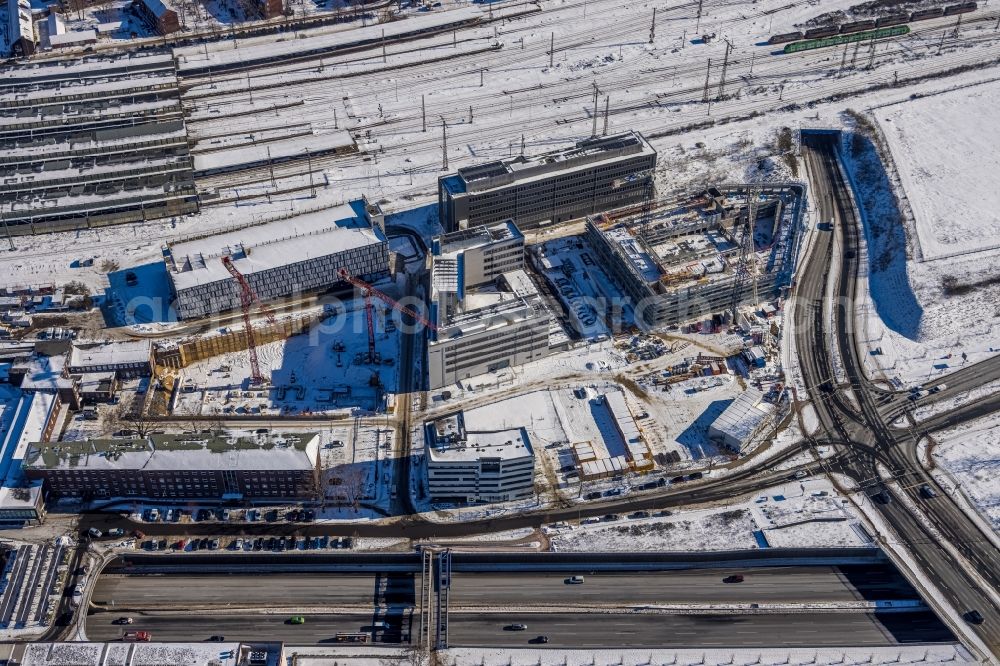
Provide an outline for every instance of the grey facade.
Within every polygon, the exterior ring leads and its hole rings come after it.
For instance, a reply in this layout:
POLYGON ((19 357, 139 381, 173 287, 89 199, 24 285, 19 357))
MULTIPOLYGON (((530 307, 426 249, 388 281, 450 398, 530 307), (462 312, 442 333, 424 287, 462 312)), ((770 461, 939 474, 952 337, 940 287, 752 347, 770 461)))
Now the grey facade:
POLYGON ((430 388, 435 389, 478 375, 540 359, 549 354, 549 332, 551 317, 532 281, 524 270, 524 237, 512 222, 506 221, 498 224, 459 231, 436 237, 432 244, 432 287, 431 314, 437 328, 428 345, 428 380, 430 388))
POLYGON ((439 217, 442 225, 448 232, 511 219, 521 228, 533 228, 546 223, 557 223, 639 203, 651 195, 653 171, 656 164, 656 152, 638 132, 630 132, 612 136, 586 139, 577 143, 574 148, 528 157, 522 156, 461 169, 454 173, 439 178, 439 217))
POLYGON ((286 297, 295 293, 320 290, 343 282, 337 271, 345 267, 352 275, 372 282, 387 274, 389 265, 388 242, 381 229, 362 211, 372 207, 360 200, 351 204, 253 228, 172 246, 165 251, 165 259, 174 291, 174 309, 179 319, 188 319, 234 310, 241 306, 239 287, 222 263, 223 256, 229 256, 262 301, 286 297))
POLYGON ((532 497, 534 490, 534 452, 527 432, 523 427, 497 431, 468 431, 465 425, 464 414, 460 411, 443 416, 435 421, 425 423, 425 462, 429 494, 434 501, 481 502, 502 502, 532 497))

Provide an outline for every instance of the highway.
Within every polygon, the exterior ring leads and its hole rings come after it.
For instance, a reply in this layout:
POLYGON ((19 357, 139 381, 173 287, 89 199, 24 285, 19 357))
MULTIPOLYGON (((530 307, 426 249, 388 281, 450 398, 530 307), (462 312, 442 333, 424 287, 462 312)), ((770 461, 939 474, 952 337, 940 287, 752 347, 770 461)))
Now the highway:
MULTIPOLYGON (((450 613, 450 645, 528 646, 530 640, 542 634, 550 638, 549 647, 666 646, 706 647, 792 645, 888 645, 913 642, 946 642, 952 640, 950 633, 929 613, 870 614, 866 613, 810 613, 734 615, 724 614, 608 613, 575 613, 571 612, 529 613, 513 611, 509 613, 450 613), (526 623, 526 631, 509 631, 504 628, 512 623, 526 623)), ((218 634, 229 640, 281 640, 290 644, 314 644, 330 642, 338 632, 368 632, 377 642, 404 643, 418 630, 419 618, 400 612, 388 616, 363 613, 333 615, 304 613, 305 625, 290 625, 288 614, 268 614, 158 612, 132 615, 134 622, 128 629, 152 631, 154 640, 199 641, 218 634), (373 621, 388 621, 389 629, 374 629, 373 621)), ((91 640, 113 640, 121 636, 122 626, 112 623, 121 613, 109 612, 89 615, 86 636, 91 640)))
POLYGON ((945 493, 931 501, 922 499, 917 490, 920 484, 937 485, 917 460, 915 440, 889 428, 878 407, 877 391, 862 373, 863 359, 854 334, 855 299, 857 287, 860 221, 841 170, 834 137, 812 135, 802 143, 820 219, 835 219, 834 232, 819 234, 797 288, 796 343, 809 396, 819 415, 822 433, 812 440, 813 445, 823 438, 850 452, 849 456, 830 463, 828 467, 860 481, 869 497, 888 490, 879 479, 878 461, 889 469, 921 512, 915 514, 903 502, 873 503, 901 540, 898 545, 913 555, 921 572, 959 614, 976 609, 986 618, 984 624, 963 627, 977 634, 994 655, 1000 653, 1000 609, 965 567, 977 570, 988 585, 999 588, 1000 558, 991 543, 945 493), (831 372, 829 354, 832 347, 839 354, 859 409, 847 404, 831 372), (833 286, 834 331, 829 331, 822 308, 828 286, 833 286), (963 555, 963 563, 943 541, 963 555))
MULTIPOLYGON (((452 607, 628 606, 661 603, 793 603, 920 599, 918 593, 890 566, 868 565, 848 565, 836 567, 779 567, 744 569, 700 569, 675 571, 586 574, 584 585, 566 585, 567 574, 525 573, 462 573, 453 575, 450 602, 452 607), (737 572, 745 576, 744 583, 726 584, 722 579, 737 572)), ((91 598, 96 607, 139 610, 225 607, 242 608, 267 607, 277 608, 333 606, 413 606, 420 590, 420 575, 405 573, 371 574, 306 574, 150 576, 105 575, 100 577, 91 598)))

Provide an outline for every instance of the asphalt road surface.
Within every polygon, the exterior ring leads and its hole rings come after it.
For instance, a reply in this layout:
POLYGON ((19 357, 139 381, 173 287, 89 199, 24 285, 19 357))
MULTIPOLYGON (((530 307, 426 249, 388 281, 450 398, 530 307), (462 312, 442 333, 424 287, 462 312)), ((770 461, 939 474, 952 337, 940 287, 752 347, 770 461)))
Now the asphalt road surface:
MULTIPOLYGON (((889 566, 843 566, 839 567, 784 567, 741 569, 692 570, 668 572, 591 575, 583 570, 586 582, 581 585, 566 585, 567 574, 455 574, 452 579, 451 606, 512 606, 629 605, 663 603, 768 602, 831 602, 835 601, 919 599, 919 595, 889 566), (733 573, 744 574, 744 583, 726 584, 722 579, 733 573)), ((419 594, 419 575, 400 573, 378 575, 310 574, 171 576, 101 576, 91 598, 99 606, 141 610, 169 610, 173 608, 244 607, 298 607, 383 605, 413 606, 419 594)))
POLYGON ((412 628, 409 614, 396 614, 388 617, 372 613, 342 614, 301 614, 307 619, 304 625, 291 625, 287 614, 241 614, 233 613, 192 614, 177 611, 172 613, 131 613, 135 623, 126 627, 113 623, 124 614, 120 612, 94 612, 87 618, 86 631, 88 639, 96 641, 120 639, 123 629, 151 631, 154 641, 207 641, 211 636, 220 635, 231 641, 282 641, 292 644, 318 644, 333 641, 337 633, 370 633, 376 642, 391 643, 407 642, 411 631, 418 631, 415 619, 412 628), (384 620, 390 624, 389 629, 374 628, 373 621, 384 620))
POLYGON ((527 646, 531 640, 543 635, 549 639, 548 646, 600 647, 605 646, 681 647, 764 646, 803 646, 840 645, 861 646, 890 645, 907 642, 936 642, 953 640, 949 633, 931 613, 905 613, 881 616, 859 613, 721 615, 587 614, 560 613, 535 615, 511 613, 505 614, 463 616, 453 614, 449 619, 450 645, 467 645, 527 646), (509 631, 504 628, 513 622, 524 623, 528 628, 523 631, 509 631))
MULTIPOLYGON (((820 613, 736 615, 563 613, 532 614, 514 612, 489 614, 451 613, 449 620, 451 645, 526 646, 541 634, 549 638, 549 647, 676 646, 717 647, 721 646, 820 645, 876 646, 913 642, 951 642, 952 636, 931 613, 901 613, 876 616, 862 613, 820 613), (527 624, 526 631, 509 631, 504 628, 514 622, 527 624)), ((369 632, 377 643, 403 643, 418 631, 418 619, 402 612, 387 617, 370 614, 305 614, 305 625, 289 625, 287 615, 243 615, 231 613, 197 614, 177 612, 137 614, 129 630, 150 630, 154 640, 207 641, 211 635, 222 635, 228 640, 281 640, 291 644, 318 644, 333 641, 337 633, 369 632), (389 629, 374 629, 373 621, 387 620, 389 629)), ((121 614, 109 612, 89 615, 86 634, 90 640, 114 640, 120 636, 123 627, 112 623, 121 614)))

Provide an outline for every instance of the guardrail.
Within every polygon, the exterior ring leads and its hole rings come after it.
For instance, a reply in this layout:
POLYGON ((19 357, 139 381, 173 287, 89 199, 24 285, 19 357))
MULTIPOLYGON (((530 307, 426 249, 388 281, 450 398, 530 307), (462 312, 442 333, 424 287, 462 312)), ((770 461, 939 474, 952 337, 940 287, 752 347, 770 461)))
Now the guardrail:
MULTIPOLYGON (((850 548, 767 549, 730 551, 627 553, 618 552, 596 553, 508 553, 452 552, 452 570, 456 572, 501 571, 642 571, 769 566, 825 566, 849 564, 881 564, 889 561, 878 547, 850 548)), ((238 570, 248 572, 310 572, 421 571, 421 553, 306 553, 278 554, 259 553, 169 554, 136 553, 122 555, 110 562, 102 573, 130 574, 203 573, 238 570)))

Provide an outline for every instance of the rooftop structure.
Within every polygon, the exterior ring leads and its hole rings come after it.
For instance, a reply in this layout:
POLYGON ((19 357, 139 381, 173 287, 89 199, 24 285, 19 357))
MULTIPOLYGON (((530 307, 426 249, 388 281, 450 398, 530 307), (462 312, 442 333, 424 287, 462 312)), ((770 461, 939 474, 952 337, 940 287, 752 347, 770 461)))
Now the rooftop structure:
POLYGON ((741 393, 716 419, 709 427, 709 439, 735 452, 741 452, 775 409, 774 405, 764 400, 764 392, 750 388, 741 393))
POLYGON ((11 523, 24 524, 31 521, 40 521, 44 514, 42 503, 42 484, 27 479, 21 467, 32 443, 47 440, 53 431, 59 406, 59 398, 53 393, 26 393, 21 395, 15 406, 7 406, 14 411, 0 449, 0 523, 11 523))
POLYGON ((214 432, 152 435, 145 439, 123 439, 67 441, 36 444, 26 458, 24 467, 29 478, 45 480, 49 493, 59 496, 194 498, 219 499, 231 498, 282 499, 310 497, 315 493, 315 474, 318 461, 319 437, 316 433, 233 435, 214 432))
POLYGON ((122 377, 142 376, 151 374, 153 367, 151 340, 135 340, 131 341, 96 343, 88 344, 74 341, 69 359, 68 370, 72 373, 116 372, 122 377))
POLYGON ((453 500, 465 502, 484 502, 507 501, 531 496, 533 492, 534 453, 525 428, 472 432, 466 429, 463 411, 458 411, 425 424, 426 467, 429 491, 435 500, 453 500))
POLYGON ((512 219, 522 228, 532 228, 548 222, 557 223, 639 203, 652 193, 652 173, 656 163, 656 152, 638 132, 627 132, 619 135, 590 138, 577 142, 574 147, 531 156, 520 156, 460 169, 456 173, 439 177, 439 213, 442 226, 451 231, 512 219))
MULTIPOLYGON (((711 196, 707 193, 682 201, 666 202, 642 215, 612 220, 605 215, 588 218, 585 237, 598 256, 603 269, 637 306, 637 323, 652 327, 676 324, 708 313, 726 311, 731 307, 737 268, 740 264, 740 249, 749 209, 746 186, 732 186, 711 196)), ((799 241, 798 228, 802 197, 801 186, 777 184, 766 188, 756 206, 757 216, 753 224, 753 251, 749 259, 755 266, 759 296, 762 300, 774 297, 778 289, 789 283, 794 262, 792 258, 799 241)), ((754 296, 750 279, 741 284, 739 301, 744 304, 754 296)))
POLYGON ((325 288, 343 282, 336 272, 344 267, 353 275, 370 282, 388 273, 388 244, 382 228, 382 212, 377 206, 362 199, 341 206, 235 231, 171 245, 164 249, 164 259, 176 298, 175 307, 178 318, 185 319, 240 308, 239 290, 222 261, 222 257, 231 257, 233 265, 245 276, 261 301, 284 297, 296 292, 325 288))
POLYGON ((470 377, 543 357, 549 353, 549 313, 535 285, 524 270, 524 237, 513 222, 506 220, 500 223, 452 232, 433 238, 431 251, 431 318, 438 325, 428 349, 430 387, 437 388, 470 377))
POLYGON ((7 23, 6 34, 6 40, 8 47, 8 52, 3 55, 14 57, 27 57, 34 53, 36 46, 30 0, 6 0, 7 23))

